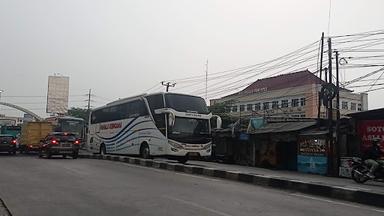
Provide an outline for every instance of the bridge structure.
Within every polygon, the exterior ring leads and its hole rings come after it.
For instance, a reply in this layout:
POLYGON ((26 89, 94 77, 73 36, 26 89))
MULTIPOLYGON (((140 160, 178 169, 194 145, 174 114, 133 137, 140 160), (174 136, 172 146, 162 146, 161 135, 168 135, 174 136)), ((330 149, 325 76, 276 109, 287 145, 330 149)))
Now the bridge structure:
POLYGON ((1 105, 13 108, 28 114, 30 115, 38 121, 42 121, 44 119, 35 113, 27 109, 17 105, 9 103, 4 102, 0 102, 0 106, 1 105))

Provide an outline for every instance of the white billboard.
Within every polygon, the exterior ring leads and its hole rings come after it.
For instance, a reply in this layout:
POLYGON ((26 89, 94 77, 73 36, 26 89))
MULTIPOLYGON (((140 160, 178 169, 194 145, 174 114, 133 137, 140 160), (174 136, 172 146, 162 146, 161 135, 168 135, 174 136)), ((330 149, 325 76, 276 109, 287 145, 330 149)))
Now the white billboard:
POLYGON ((68 108, 69 86, 69 77, 61 76, 49 76, 48 79, 48 84, 47 101, 46 112, 49 113, 59 114, 63 114, 67 113, 68 108))

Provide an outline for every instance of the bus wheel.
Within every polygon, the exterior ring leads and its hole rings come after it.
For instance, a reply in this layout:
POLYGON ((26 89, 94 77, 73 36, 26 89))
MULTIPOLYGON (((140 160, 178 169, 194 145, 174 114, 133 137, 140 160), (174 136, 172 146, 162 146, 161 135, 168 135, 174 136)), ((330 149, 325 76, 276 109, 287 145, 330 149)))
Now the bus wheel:
POLYGON ((105 155, 106 153, 106 149, 104 144, 103 143, 100 147, 100 153, 101 155, 105 155))
POLYGON ((140 152, 140 156, 145 159, 150 159, 150 150, 148 144, 144 143, 141 145, 140 152))

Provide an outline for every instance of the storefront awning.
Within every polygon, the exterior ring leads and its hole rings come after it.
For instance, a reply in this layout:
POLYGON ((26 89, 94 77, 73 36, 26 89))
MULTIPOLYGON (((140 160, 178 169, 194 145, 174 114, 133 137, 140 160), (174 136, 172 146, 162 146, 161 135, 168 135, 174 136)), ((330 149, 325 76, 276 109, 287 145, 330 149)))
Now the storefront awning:
POLYGON ((280 122, 268 123, 261 127, 248 132, 251 134, 255 134, 274 133, 288 132, 299 131, 316 125, 316 121, 302 121, 300 122, 280 122))

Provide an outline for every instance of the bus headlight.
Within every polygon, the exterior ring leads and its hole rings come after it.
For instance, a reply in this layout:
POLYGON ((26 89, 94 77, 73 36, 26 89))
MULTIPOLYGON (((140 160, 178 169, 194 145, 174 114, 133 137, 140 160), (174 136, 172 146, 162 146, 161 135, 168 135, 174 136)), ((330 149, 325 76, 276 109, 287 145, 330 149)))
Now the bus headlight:
POLYGON ((213 146, 212 145, 211 143, 207 144, 201 149, 205 150, 209 149, 213 146))
POLYGON ((179 149, 184 149, 183 145, 181 145, 181 144, 171 140, 169 140, 168 143, 173 147, 179 149))

